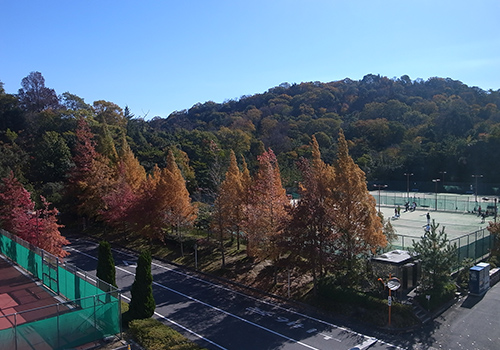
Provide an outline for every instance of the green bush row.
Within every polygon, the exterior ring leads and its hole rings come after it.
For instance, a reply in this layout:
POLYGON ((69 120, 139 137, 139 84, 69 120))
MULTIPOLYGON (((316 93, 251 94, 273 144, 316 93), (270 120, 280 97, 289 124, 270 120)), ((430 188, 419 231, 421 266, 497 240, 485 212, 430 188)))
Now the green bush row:
MULTIPOLYGON (((388 306, 387 299, 379 297, 375 295, 347 288, 343 288, 335 284, 334 280, 326 279, 319 283, 318 288, 319 299, 321 300, 321 307, 353 317, 358 318, 370 323, 380 326, 386 325, 388 321, 388 306)), ((411 306, 393 302, 392 307, 393 325, 399 327, 407 327, 412 326, 418 322, 414 314, 411 306)))
POLYGON ((140 345, 147 350, 202 350, 204 349, 192 342, 176 331, 165 325, 161 322, 152 318, 147 319, 134 320, 129 323, 129 332, 140 345))
POLYGON ((431 310, 435 310, 442 306, 455 297, 456 287, 455 283, 450 283, 445 285, 442 290, 435 290, 424 292, 418 295, 417 298, 418 301, 422 306, 431 310), (430 300, 427 300, 426 295, 430 295, 430 300))

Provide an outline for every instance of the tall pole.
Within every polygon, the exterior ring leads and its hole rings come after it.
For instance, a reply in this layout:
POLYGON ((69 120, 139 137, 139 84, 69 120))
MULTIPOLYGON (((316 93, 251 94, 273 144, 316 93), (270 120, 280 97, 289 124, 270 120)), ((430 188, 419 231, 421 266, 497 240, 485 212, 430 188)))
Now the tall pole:
POLYGON ((439 178, 437 179, 432 179, 432 182, 436 183, 435 184, 435 209, 437 212, 437 185, 440 180, 439 178))
POLYGON ((445 180, 444 179, 444 175, 448 173, 445 171, 440 171, 439 173, 441 174, 442 184, 443 190, 444 188, 444 184, 445 180))
POLYGON ((477 197, 478 193, 477 188, 478 190, 478 178, 482 178, 484 176, 481 174, 479 175, 472 175, 473 178, 475 178, 475 202, 477 202, 477 197))
POLYGON ((390 328, 391 324, 391 310, 392 302, 392 298, 391 291, 392 291, 389 287, 388 307, 388 325, 390 328))
POLYGON ((380 192, 382 188, 385 188, 389 185, 374 184, 373 186, 378 189, 378 209, 379 213, 381 212, 380 207, 380 192))
POLYGON ((494 210, 494 222, 496 225, 497 219, 497 198, 495 198, 494 201, 495 205, 494 210))
POLYGON ((412 176, 415 174, 411 173, 405 173, 402 175, 407 176, 407 200, 409 203, 409 191, 410 187, 409 184, 409 180, 410 176, 412 176))

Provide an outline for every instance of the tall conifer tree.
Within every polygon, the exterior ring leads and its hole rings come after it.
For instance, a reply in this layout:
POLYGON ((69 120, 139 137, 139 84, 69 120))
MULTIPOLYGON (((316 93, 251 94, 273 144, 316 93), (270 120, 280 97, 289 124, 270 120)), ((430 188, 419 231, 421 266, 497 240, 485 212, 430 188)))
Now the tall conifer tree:
POLYGON ((183 227, 192 225, 196 218, 197 212, 196 207, 191 203, 191 199, 188 191, 186 187, 186 182, 182 175, 181 171, 177 165, 172 151, 170 150, 167 156, 167 166, 162 172, 162 178, 165 186, 169 187, 170 198, 167 208, 166 222, 176 231, 181 241, 181 252, 183 255, 183 250, 181 228, 183 227))
POLYGON ((235 154, 231 150, 230 157, 230 165, 220 186, 217 197, 214 204, 214 216, 213 227, 218 234, 220 247, 222 258, 222 266, 225 266, 225 256, 224 239, 236 233, 238 241, 238 250, 239 248, 239 232, 243 215, 243 194, 242 173, 238 167, 235 154))
POLYGON ((116 275, 115 264, 112 253, 110 243, 106 241, 99 242, 98 251, 97 277, 101 280, 113 286, 117 287, 116 282, 116 275))
POLYGON ((279 242, 281 234, 281 226, 284 220, 287 215, 285 207, 289 202, 286 195, 286 192, 282 185, 278 163, 273 151, 270 150, 263 153, 259 158, 259 168, 257 173, 252 182, 249 192, 249 202, 246 207, 245 214, 245 227, 247 235, 247 255, 262 258, 269 258, 276 262, 280 254, 280 247, 279 242))
POLYGON ((151 272, 151 267, 152 259, 150 251, 143 251, 138 258, 135 279, 131 289, 131 298, 129 310, 129 314, 125 317, 129 320, 138 319, 143 319, 151 317, 154 313, 156 305, 152 291, 152 286, 153 278, 151 272))
POLYGON ((325 164, 321 159, 321 153, 314 135, 311 143, 312 153, 312 161, 303 160, 300 165, 303 180, 299 185, 300 200, 290 209, 291 218, 288 222, 285 230, 287 238, 284 242, 291 252, 290 259, 300 261, 312 274, 315 291, 317 284, 317 278, 322 276, 332 253, 331 246, 331 234, 332 224, 330 216, 330 209, 333 204, 333 193, 335 182, 335 172, 332 166, 325 164))
POLYGON ((361 254, 373 254, 377 248, 385 246, 387 241, 382 229, 382 223, 377 214, 375 199, 367 190, 365 174, 349 155, 348 144, 342 130, 339 131, 337 160, 335 166, 336 173, 334 191, 334 200, 332 208, 332 220, 335 243, 334 250, 338 252, 337 257, 338 266, 345 271, 345 283, 353 283, 357 275, 357 263, 361 254))

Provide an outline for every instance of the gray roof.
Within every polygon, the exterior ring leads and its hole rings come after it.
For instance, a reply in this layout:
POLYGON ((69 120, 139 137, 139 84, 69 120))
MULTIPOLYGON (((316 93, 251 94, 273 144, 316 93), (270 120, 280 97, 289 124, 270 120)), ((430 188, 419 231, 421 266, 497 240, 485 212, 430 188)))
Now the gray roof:
POLYGON ((384 262, 386 262, 396 264, 402 263, 412 259, 413 257, 414 256, 407 251, 405 250, 392 250, 394 251, 387 252, 381 255, 379 255, 373 258, 373 260, 384 262))

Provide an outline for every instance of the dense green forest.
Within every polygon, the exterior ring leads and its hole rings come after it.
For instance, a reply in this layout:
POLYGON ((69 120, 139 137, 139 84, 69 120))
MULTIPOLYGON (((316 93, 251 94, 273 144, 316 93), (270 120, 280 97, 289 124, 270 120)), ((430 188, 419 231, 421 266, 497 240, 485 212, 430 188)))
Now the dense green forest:
POLYGON ((383 76, 370 74, 358 81, 347 79, 328 83, 312 82, 297 84, 284 83, 265 92, 219 103, 211 102, 199 103, 185 110, 175 112, 166 118, 155 117, 149 120, 131 114, 128 107, 101 100, 88 104, 83 98, 66 91, 59 95, 46 85, 42 73, 32 72, 22 80, 18 94, 7 94, 0 81, 0 177, 6 177, 10 171, 31 191, 42 195, 62 209, 63 194, 68 172, 72 168, 76 137, 77 117, 83 117, 89 121, 97 142, 97 151, 113 159, 125 141, 149 174, 156 164, 161 168, 166 167, 166 154, 172 150, 194 200, 209 199, 220 183, 227 169, 231 149, 239 157, 244 157, 252 173, 257 167, 257 156, 270 147, 277 157, 284 186, 292 193, 301 176, 296 164, 302 157, 310 158, 310 145, 313 134, 318 141, 323 159, 331 164, 336 156, 336 138, 341 127, 348 141, 350 155, 366 174, 368 182, 382 182, 390 184, 391 189, 406 190, 406 177, 402 174, 412 172, 412 188, 433 191, 431 178, 442 177, 443 190, 465 192, 474 182, 471 175, 482 174, 481 191, 489 194, 499 191, 497 169, 500 162, 500 90, 487 91, 447 78, 418 79, 413 81, 407 76, 391 79, 383 76))

